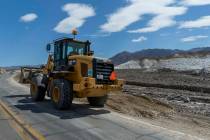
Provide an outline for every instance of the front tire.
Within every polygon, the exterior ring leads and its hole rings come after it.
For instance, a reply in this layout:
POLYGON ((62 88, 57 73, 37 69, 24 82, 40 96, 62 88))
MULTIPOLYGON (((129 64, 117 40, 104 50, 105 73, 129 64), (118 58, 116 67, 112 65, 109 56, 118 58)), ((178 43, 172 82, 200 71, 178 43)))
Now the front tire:
POLYGON ((37 102, 39 101, 43 101, 45 96, 46 91, 46 87, 43 83, 42 85, 43 77, 43 75, 41 74, 39 74, 37 75, 31 79, 32 83, 31 81, 30 88, 30 93, 33 101, 37 102))
POLYGON ((56 109, 60 110, 69 109, 71 107, 73 99, 73 87, 71 83, 66 80, 62 79, 58 79, 53 81, 52 86, 50 90, 50 94, 52 103, 56 109))
POLYGON ((105 96, 99 97, 89 97, 87 98, 90 105, 93 106, 100 107, 104 107, 105 102, 106 103, 108 97, 106 94, 105 96))

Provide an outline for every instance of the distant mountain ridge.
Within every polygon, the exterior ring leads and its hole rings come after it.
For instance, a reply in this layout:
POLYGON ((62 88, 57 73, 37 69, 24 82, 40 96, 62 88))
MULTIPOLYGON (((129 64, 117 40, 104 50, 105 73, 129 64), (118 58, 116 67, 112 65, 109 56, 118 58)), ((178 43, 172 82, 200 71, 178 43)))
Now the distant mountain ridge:
POLYGON ((184 55, 182 56, 191 55, 201 54, 203 55, 210 54, 210 47, 204 47, 200 48, 195 48, 188 50, 182 50, 174 49, 176 50, 168 49, 147 49, 131 53, 126 51, 119 53, 114 56, 110 58, 115 65, 119 65, 123 63, 125 63, 131 60, 140 60, 146 58, 152 58, 154 59, 159 58, 174 57, 176 55, 184 55))

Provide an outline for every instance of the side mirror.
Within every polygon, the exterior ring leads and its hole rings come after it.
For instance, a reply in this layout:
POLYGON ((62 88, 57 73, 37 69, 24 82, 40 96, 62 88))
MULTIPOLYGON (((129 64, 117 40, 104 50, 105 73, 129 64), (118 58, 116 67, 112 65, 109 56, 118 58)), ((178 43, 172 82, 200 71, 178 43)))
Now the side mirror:
POLYGON ((46 49, 47 52, 50 52, 51 50, 51 44, 47 44, 46 49))

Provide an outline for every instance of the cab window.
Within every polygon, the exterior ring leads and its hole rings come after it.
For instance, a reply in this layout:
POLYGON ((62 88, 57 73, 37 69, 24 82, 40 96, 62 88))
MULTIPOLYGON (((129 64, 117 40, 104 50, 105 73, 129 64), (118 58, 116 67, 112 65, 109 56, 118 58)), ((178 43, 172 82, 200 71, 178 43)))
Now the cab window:
POLYGON ((76 55, 84 55, 86 45, 82 43, 70 42, 69 42, 66 44, 67 48, 67 56, 76 55))

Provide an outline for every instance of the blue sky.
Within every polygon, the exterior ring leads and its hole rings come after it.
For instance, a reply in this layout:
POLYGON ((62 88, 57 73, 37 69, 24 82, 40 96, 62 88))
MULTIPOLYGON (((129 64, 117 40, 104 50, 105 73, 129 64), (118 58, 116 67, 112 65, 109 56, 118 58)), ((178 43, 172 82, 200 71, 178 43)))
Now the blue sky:
POLYGON ((77 28, 79 32, 78 39, 85 40, 90 40, 92 43, 92 47, 95 52, 96 56, 108 58, 122 51, 135 51, 150 48, 188 49, 195 47, 210 46, 210 41, 209 37, 210 31, 210 0, 130 0, 43 0, 3 0, 0 2, 1 6, 0 13, 1 20, 0 33, 0 59, 0 66, 36 64, 46 63, 47 57, 48 55, 45 49, 46 44, 56 38, 66 36, 71 37, 71 28, 77 28))

